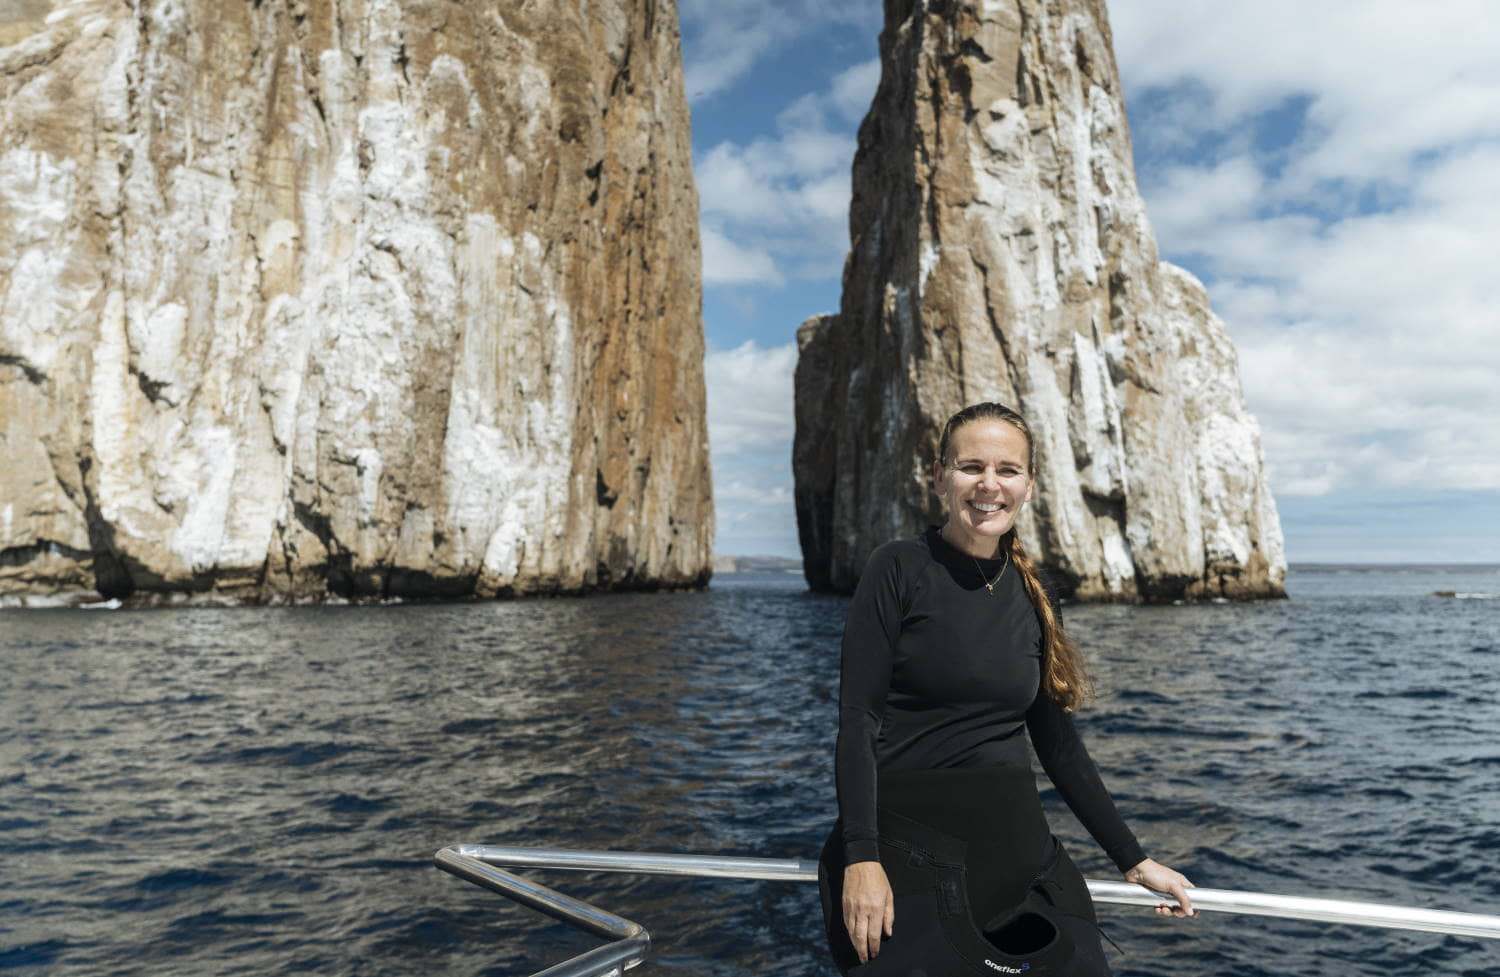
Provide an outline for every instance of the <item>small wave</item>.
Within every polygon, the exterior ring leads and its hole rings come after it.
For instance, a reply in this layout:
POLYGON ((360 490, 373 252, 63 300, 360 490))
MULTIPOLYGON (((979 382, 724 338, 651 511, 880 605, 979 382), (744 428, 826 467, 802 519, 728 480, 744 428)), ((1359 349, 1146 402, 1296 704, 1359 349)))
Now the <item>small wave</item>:
POLYGON ((163 936, 168 941, 198 944, 247 934, 273 932, 278 925, 287 925, 297 918, 297 913, 291 911, 235 914, 215 909, 181 916, 171 920, 163 936))
POLYGON ((464 735, 490 732, 498 728, 501 724, 501 720, 496 718, 470 718, 447 723, 440 728, 440 732, 446 735, 464 735))
POLYGON ((1487 756, 1479 756, 1457 761, 1456 762, 1458 766, 1467 767, 1475 766, 1482 767, 1500 767, 1500 756, 1494 755, 1487 756))
POLYGON ((153 893, 178 891, 188 889, 209 886, 221 886, 232 881, 230 876, 210 871, 186 868, 175 868, 146 876, 135 883, 136 888, 153 893))
POLYGON ((431 949, 458 945, 464 940, 464 933, 457 921, 442 914, 428 912, 421 918, 414 921, 392 919, 379 921, 355 931, 371 935, 385 933, 375 944, 377 954, 382 950, 401 951, 414 946, 431 949))
MULTIPOLYGON (((288 767, 310 766, 341 757, 349 753, 365 751, 363 746, 330 742, 299 742, 285 745, 249 747, 225 751, 217 750, 201 758, 204 762, 265 763, 288 767)), ((221 749, 228 744, 220 744, 221 749)))
POLYGON ((1467 592, 1440 590, 1432 592, 1431 596, 1450 599, 1485 600, 1491 600, 1500 599, 1500 593, 1478 592, 1467 592))
POLYGON ((46 822, 39 820, 34 820, 22 817, 0 818, 0 835, 27 829, 44 827, 46 822))
POLYGON ((385 799, 359 796, 346 793, 340 793, 325 805, 332 813, 341 814, 349 814, 374 813, 385 809, 391 806, 390 801, 385 799))
POLYGON ((1424 687, 1391 691, 1384 691, 1372 690, 1356 693, 1354 699, 1401 699, 1424 700, 1438 700, 1457 696, 1456 692, 1448 689, 1424 687))
POLYGON ((47 940, 39 942, 4 948, 0 948, 0 970, 37 966, 44 966, 52 964, 68 945, 56 940, 47 940))

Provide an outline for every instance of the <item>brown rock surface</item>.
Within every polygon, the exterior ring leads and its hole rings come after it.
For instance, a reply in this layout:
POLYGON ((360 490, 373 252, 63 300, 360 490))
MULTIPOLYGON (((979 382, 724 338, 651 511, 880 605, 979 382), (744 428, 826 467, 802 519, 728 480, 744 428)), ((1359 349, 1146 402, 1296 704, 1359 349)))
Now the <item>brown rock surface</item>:
POLYGON ((674 3, 398 0, 105 2, 49 3, 7 0, 0 16, 0 208, 0 593, 197 591, 250 600, 316 599, 327 594, 491 594, 702 583, 710 570, 712 521, 703 384, 697 209, 674 3))
POLYGON ((1126 119, 1105 11, 1100 0, 969 0, 939 3, 887 0, 880 87, 860 132, 850 219, 852 243, 839 315, 808 320, 800 329, 794 469, 799 522, 809 583, 820 589, 849 590, 874 546, 940 519, 926 472, 944 419, 966 403, 993 399, 1019 407, 1038 433, 1039 488, 1020 526, 1022 540, 1074 595, 1088 600, 1282 596, 1285 565, 1278 516, 1264 477, 1257 424, 1244 409, 1233 346, 1196 279, 1160 260, 1135 181, 1126 119))

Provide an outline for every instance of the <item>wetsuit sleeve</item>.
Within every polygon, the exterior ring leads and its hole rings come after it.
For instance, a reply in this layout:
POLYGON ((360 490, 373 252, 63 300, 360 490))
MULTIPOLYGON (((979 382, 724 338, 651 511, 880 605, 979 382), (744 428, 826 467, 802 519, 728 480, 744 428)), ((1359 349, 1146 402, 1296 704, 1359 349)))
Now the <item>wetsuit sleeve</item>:
POLYGON ((878 859, 876 808, 876 746, 892 672, 902 616, 902 571, 894 547, 886 546, 876 550, 868 561, 849 606, 842 643, 839 724, 835 761, 839 811, 842 822, 846 864, 878 859))
POLYGON ((1043 768, 1073 813, 1123 873, 1145 859, 1142 848, 1118 812, 1077 730, 1072 718, 1054 698, 1040 690, 1026 717, 1028 729, 1035 750, 1043 768))

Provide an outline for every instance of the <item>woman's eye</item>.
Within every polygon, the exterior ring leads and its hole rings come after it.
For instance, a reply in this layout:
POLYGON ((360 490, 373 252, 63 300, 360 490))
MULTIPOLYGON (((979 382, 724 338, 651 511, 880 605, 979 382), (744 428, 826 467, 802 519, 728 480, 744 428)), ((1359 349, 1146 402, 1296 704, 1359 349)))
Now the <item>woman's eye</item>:
POLYGON ((982 466, 972 465, 966 465, 961 468, 962 473, 973 475, 977 475, 982 474, 983 470, 982 466))

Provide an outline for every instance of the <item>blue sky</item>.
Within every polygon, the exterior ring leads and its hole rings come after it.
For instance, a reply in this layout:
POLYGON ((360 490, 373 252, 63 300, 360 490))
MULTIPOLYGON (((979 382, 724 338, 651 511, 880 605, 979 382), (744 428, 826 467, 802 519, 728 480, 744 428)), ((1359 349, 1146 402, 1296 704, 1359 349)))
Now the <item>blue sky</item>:
MULTIPOLYGON (((1500 562, 1500 104, 1500 20, 1485 0, 1321 0, 1266 0, 1253 4, 1113 0, 1109 8, 1135 148, 1137 175, 1163 257, 1198 274, 1237 345, 1247 403, 1260 422, 1270 478, 1293 562, 1500 562)), ((855 132, 878 80, 879 0, 679 0, 703 232, 710 433, 718 524, 717 553, 798 555, 790 462, 795 329, 804 318, 838 308, 855 132)))

